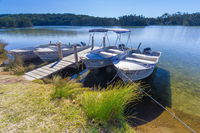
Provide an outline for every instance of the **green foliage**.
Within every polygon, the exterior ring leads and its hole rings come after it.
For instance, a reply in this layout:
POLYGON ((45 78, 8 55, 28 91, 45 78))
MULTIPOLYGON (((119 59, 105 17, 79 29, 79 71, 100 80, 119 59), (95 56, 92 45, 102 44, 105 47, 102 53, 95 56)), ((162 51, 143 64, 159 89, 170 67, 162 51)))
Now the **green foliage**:
POLYGON ((62 79, 62 78, 58 76, 54 76, 56 77, 53 77, 53 84, 55 85, 53 94, 52 95, 52 99, 54 99, 59 98, 57 99, 63 98, 67 98, 71 99, 75 98, 76 95, 79 94, 84 91, 88 90, 88 88, 84 88, 81 83, 77 83, 76 81, 67 79, 62 79))
POLYGON ((1 41, 0 42, 0 65, 6 58, 7 60, 7 50, 6 52, 5 48, 7 44, 1 41))
POLYGON ((82 115, 80 107, 78 105, 74 104, 68 100, 64 99, 58 100, 60 101, 55 100, 51 100, 51 95, 53 91, 51 88, 53 86, 49 84, 39 84, 37 83, 24 81, 21 76, 12 76, 8 75, 6 76, 0 74, 1 80, 5 81, 5 84, 1 83, 0 88, 0 97, 1 104, 0 113, 1 111, 0 119, 0 133, 6 133, 10 132, 23 133, 27 132, 32 133, 72 133, 76 131, 84 131, 82 126, 85 126, 85 117, 82 115))
POLYGON ((125 123, 125 119, 124 114, 125 109, 129 103, 139 99, 140 97, 139 85, 137 84, 129 84, 123 85, 119 83, 115 85, 111 85, 106 88, 102 90, 94 91, 88 91, 83 94, 82 101, 83 110, 88 118, 90 120, 94 123, 100 124, 101 125, 105 128, 118 127, 123 127, 125 123))
POLYGON ((136 26, 157 25, 182 25, 199 26, 200 24, 200 13, 195 13, 191 14, 185 13, 176 12, 178 13, 170 14, 166 13, 159 17, 155 18, 148 18, 141 15, 128 15, 122 16, 118 18, 113 18, 97 17, 85 15, 65 14, 16 14, 10 15, 12 14, 6 14, 0 15, 0 28, 4 27, 8 28, 9 27, 21 27, 42 26, 58 26, 56 25, 64 26, 62 25, 69 26, 136 26))

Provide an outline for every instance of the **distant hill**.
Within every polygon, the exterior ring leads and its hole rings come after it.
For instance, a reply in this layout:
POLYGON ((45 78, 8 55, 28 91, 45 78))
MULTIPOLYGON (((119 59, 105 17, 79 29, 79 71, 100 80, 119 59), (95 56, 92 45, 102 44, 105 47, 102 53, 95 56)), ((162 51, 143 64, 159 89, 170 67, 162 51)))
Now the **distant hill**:
POLYGON ((200 26, 200 13, 191 13, 193 14, 184 13, 176 12, 178 13, 170 14, 166 13, 159 17, 155 18, 150 18, 139 15, 128 15, 122 16, 118 18, 113 18, 97 17, 85 15, 79 15, 66 13, 64 14, 0 14, 0 28, 21 27, 42 26, 137 26, 158 25, 177 25, 196 26, 200 26))

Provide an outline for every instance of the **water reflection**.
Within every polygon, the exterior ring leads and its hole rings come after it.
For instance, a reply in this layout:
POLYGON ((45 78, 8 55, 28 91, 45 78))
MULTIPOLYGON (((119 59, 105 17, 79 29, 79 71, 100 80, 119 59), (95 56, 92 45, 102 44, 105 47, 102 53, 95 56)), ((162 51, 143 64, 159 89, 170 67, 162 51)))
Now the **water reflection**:
POLYGON ((170 76, 170 72, 162 68, 158 67, 156 67, 155 70, 151 76, 144 80, 143 79, 143 84, 148 85, 146 86, 150 86, 146 89, 150 89, 153 97, 158 100, 158 101, 162 103, 162 105, 166 106, 171 107, 171 101, 172 96, 171 92, 172 88, 171 90, 170 76))
MULTIPOLYGON (((15 29, 11 30, 3 31, 3 34, 1 31, 0 34, 1 34, 9 36, 23 36, 27 37, 34 36, 32 37, 43 36, 47 37, 50 36, 64 36, 62 37, 67 36, 77 36, 77 34, 81 34, 80 32, 72 31, 73 30, 69 31, 56 30, 48 29, 18 29, 16 30, 15 29)), ((84 34, 84 32, 81 33, 84 34)))

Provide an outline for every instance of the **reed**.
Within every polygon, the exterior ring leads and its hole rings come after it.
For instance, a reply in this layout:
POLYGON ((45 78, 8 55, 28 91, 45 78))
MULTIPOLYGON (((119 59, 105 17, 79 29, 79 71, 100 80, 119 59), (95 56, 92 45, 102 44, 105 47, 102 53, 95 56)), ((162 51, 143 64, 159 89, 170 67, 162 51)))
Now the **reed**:
POLYGON ((105 128, 107 128, 111 129, 111 127, 123 127, 125 124, 126 116, 125 118, 124 113, 125 109, 129 103, 138 100, 140 97, 139 85, 140 84, 129 84, 123 85, 119 83, 117 84, 108 86, 108 87, 102 90, 98 89, 98 91, 89 91, 84 93, 82 98, 82 102, 83 110, 88 118, 88 119, 94 123, 97 123, 105 128))
POLYGON ((62 77, 56 76, 54 78, 53 76, 54 92, 52 94, 52 99, 59 99, 63 98, 72 99, 76 97, 76 95, 77 95, 83 92, 84 91, 88 90, 88 88, 84 88, 82 84, 80 83, 78 83, 74 80, 64 79, 60 78, 62 77))

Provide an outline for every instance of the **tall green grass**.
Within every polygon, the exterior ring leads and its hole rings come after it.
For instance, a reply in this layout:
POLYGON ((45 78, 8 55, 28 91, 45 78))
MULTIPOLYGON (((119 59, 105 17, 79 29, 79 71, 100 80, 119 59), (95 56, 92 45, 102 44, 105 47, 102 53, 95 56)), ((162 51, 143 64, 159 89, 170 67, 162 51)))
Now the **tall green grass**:
POLYGON ((62 77, 57 76, 53 77, 53 84, 55 85, 53 94, 52 95, 52 99, 68 98, 71 99, 75 98, 76 96, 77 95, 83 92, 84 91, 88 90, 88 88, 84 88, 82 84, 80 83, 78 83, 74 80, 64 79, 60 78, 62 77))
POLYGON ((82 98, 82 102, 83 110, 88 118, 92 121, 95 122, 99 123, 101 125, 106 128, 115 127, 120 127, 124 125, 125 123, 126 117, 124 116, 124 112, 126 108, 129 103, 138 100, 140 97, 139 84, 129 84, 123 85, 119 83, 115 85, 111 85, 106 88, 102 90, 94 91, 89 91, 84 93, 82 98))

